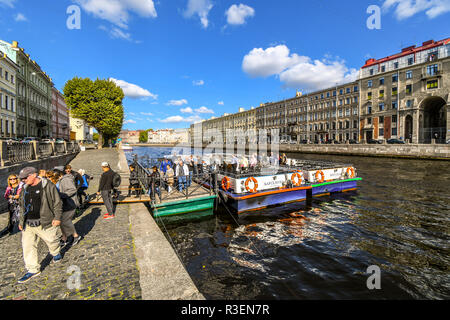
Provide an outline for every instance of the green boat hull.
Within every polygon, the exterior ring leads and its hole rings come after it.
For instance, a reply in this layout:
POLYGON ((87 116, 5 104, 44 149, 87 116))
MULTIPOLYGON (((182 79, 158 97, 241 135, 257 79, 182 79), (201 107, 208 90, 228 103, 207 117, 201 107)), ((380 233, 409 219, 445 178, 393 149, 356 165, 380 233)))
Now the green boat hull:
POLYGON ((190 214, 198 212, 209 212, 213 213, 214 203, 216 195, 193 199, 189 199, 178 201, 170 202, 159 204, 153 204, 152 207, 153 217, 166 217, 173 216, 190 214))

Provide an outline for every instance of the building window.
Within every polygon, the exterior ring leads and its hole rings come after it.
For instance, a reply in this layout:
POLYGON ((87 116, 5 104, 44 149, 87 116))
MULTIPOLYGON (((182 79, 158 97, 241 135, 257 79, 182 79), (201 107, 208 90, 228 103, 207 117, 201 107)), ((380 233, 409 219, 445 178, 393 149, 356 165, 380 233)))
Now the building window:
POLYGON ((397 115, 392 115, 392 123, 396 123, 397 121, 397 115))
POLYGON ((385 72, 386 71, 386 67, 384 66, 385 65, 381 66, 381 72, 385 72))
POLYGON ((394 62, 394 69, 398 69, 399 65, 399 63, 398 62, 394 62))
POLYGON ((397 128, 392 128, 392 136, 396 136, 397 134, 397 128))
POLYGON ((369 73, 370 71, 370 75, 373 75, 374 73, 374 69, 370 69, 369 73))
POLYGON ((412 92, 412 85, 410 84, 406 86, 406 91, 405 89, 406 93, 407 94, 411 94, 412 92))
POLYGON ((379 128, 379 136, 384 136, 384 128, 379 128))
POLYGON ((354 92, 358 92, 358 86, 354 86, 354 92))
POLYGON ((368 100, 371 100, 372 98, 372 92, 368 92, 368 100))
POLYGON ((435 80, 427 81, 427 90, 430 89, 434 89, 438 88, 438 81, 437 79, 435 80))
POLYGON ((436 64, 432 65, 427 66, 427 74, 432 76, 437 74, 438 72, 438 65, 436 64))
POLYGON ((370 114, 372 113, 372 106, 370 103, 367 108, 367 113, 370 114))
POLYGON ((411 106, 412 108, 412 104, 413 100, 407 100, 406 103, 406 107, 410 108, 411 106))
POLYGON ((372 88, 373 83, 372 80, 368 80, 367 85, 368 88, 372 88))
POLYGON ((409 58, 408 59, 408 65, 412 65, 414 63, 414 59, 415 58, 411 57, 409 58))
POLYGON ((393 109, 397 109, 398 105, 397 101, 392 101, 392 107, 393 109))
POLYGON ((347 94, 351 93, 351 88, 346 88, 346 92, 347 94))
POLYGON ((392 95, 394 96, 398 94, 398 88, 397 87, 393 87, 392 90, 392 95))
POLYGON ((406 79, 412 79, 413 71, 407 71, 406 74, 406 79))
POLYGON ((343 89, 340 89, 339 92, 340 95, 343 95, 343 91, 344 93, 343 89))
POLYGON ((379 106, 379 111, 384 111, 384 105, 385 107, 384 103, 380 103, 379 106))
POLYGON ((384 98, 384 90, 380 90, 379 93, 379 98, 384 98))
POLYGON ((381 85, 385 85, 383 84, 385 83, 384 78, 380 78, 379 80, 379 84, 381 85))
POLYGON ((379 124, 383 124, 384 122, 384 116, 379 116, 379 124))
POLYGON ((398 81, 398 74, 394 74, 392 77, 392 82, 394 83, 398 81))
POLYGON ((370 125, 372 124, 372 118, 367 118, 367 124, 370 125))

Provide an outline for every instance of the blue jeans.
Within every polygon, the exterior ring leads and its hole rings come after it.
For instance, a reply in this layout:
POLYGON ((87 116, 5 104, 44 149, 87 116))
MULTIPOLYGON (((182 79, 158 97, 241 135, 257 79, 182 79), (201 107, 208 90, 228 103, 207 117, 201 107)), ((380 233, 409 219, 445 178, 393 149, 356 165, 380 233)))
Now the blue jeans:
POLYGON ((192 183, 193 172, 191 171, 190 170, 188 179, 187 184, 187 186, 190 187, 192 183))
MULTIPOLYGON (((161 191, 159 185, 158 187, 156 186, 153 188, 155 189, 155 193, 159 196, 159 199, 161 199, 161 191)), ((151 197, 152 193, 152 189, 150 188, 148 192, 148 193, 151 197)))
POLYGON ((187 185, 187 177, 185 176, 179 176, 178 179, 178 187, 179 191, 183 191, 181 190, 186 189, 187 185))

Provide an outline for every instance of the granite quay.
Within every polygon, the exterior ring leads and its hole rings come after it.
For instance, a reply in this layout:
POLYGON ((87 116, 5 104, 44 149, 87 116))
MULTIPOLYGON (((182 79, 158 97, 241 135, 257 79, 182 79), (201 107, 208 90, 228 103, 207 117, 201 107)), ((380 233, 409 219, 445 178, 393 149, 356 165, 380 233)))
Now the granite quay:
MULTIPOLYGON (((26 272, 22 257, 21 234, 18 232, 0 239, 0 280, 0 299, 25 299, 116 300, 153 299, 163 300, 182 299, 204 299, 195 286, 178 257, 144 204, 117 204, 115 219, 103 220, 102 216, 106 211, 104 205, 92 205, 82 211, 73 219, 77 232, 84 237, 76 246, 63 248, 63 261, 58 264, 50 264, 51 259, 45 244, 41 241, 38 248, 40 261, 42 261, 42 274, 25 284, 18 284, 17 280, 26 272)), ((95 194, 98 188, 102 162, 107 161, 113 170, 120 173, 122 177, 122 187, 128 186, 129 169, 125 156, 121 150, 113 149, 81 151, 70 163, 74 170, 84 169, 92 178, 87 194, 95 194)), ((8 215, 3 213, 0 217, 1 226, 6 225, 8 215)))

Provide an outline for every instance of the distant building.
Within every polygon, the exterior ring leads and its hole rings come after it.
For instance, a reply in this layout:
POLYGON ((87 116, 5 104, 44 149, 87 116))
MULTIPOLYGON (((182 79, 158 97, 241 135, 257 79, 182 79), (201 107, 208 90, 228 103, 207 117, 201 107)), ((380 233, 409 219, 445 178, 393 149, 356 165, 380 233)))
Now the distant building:
POLYGON ((70 122, 68 109, 63 96, 55 87, 52 90, 52 138, 63 138, 68 140, 70 139, 69 124, 70 122))
POLYGON ((148 143, 153 144, 168 144, 187 143, 189 139, 189 135, 190 129, 163 129, 155 131, 148 133, 148 143))
POLYGON ((16 74, 18 70, 18 66, 4 53, 0 50, 0 113, 0 137, 5 138, 15 138, 16 136, 16 86, 16 74))
POLYGON ((70 130, 75 133, 74 134, 75 138, 76 141, 89 140, 93 140, 93 128, 88 125, 85 121, 80 119, 69 117, 70 121, 70 130))
POLYGON ((122 139, 122 143, 134 144, 138 144, 139 142, 139 138, 141 130, 134 131, 126 130, 122 130, 119 135, 119 139, 120 137, 122 139))

